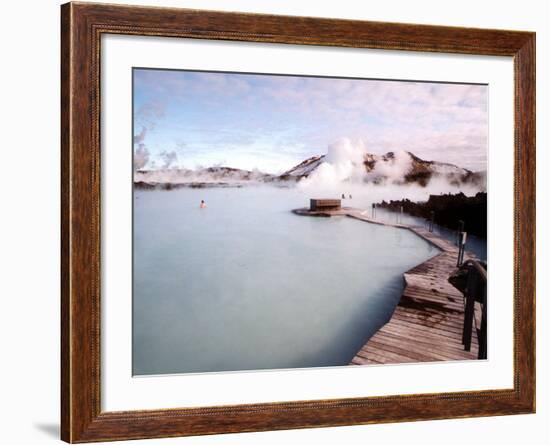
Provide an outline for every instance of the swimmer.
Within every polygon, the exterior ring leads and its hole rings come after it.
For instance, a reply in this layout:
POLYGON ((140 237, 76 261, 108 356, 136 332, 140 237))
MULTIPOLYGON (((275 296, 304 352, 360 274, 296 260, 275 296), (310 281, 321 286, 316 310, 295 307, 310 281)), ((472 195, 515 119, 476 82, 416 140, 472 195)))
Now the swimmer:
POLYGON ((202 208, 206 208, 206 205, 204 200, 201 200, 200 206, 201 210, 202 208))

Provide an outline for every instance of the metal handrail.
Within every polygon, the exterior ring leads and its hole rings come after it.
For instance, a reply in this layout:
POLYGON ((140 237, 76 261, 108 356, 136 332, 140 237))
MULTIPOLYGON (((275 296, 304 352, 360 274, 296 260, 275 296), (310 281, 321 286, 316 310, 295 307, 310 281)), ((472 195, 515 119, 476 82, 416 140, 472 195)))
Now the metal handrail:
POLYGON ((487 272, 485 268, 484 268, 479 260, 469 259, 463 263, 463 266, 469 266, 469 265, 473 266, 483 279, 486 284, 487 278, 487 272))

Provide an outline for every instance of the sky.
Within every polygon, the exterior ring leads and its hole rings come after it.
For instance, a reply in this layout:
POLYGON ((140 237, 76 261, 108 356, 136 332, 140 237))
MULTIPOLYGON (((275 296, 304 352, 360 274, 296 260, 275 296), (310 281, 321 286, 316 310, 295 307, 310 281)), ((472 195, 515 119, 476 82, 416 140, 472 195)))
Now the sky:
POLYGON ((224 166, 273 173, 282 173, 309 157, 326 153, 329 145, 344 138, 364 152, 382 154, 391 151, 407 150, 424 159, 451 163, 475 171, 486 170, 488 129, 487 86, 420 82, 288 76, 170 70, 133 69, 134 127, 134 164, 136 168, 197 168, 215 166, 224 166))

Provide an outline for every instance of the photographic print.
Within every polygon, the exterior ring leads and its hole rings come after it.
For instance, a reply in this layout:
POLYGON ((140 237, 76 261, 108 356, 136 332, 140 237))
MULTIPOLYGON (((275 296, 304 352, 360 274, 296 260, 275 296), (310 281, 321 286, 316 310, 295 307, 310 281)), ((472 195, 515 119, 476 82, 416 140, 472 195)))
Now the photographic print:
POLYGON ((133 68, 133 220, 133 376, 474 360, 487 359, 487 168, 488 112, 487 85, 395 80, 133 68))

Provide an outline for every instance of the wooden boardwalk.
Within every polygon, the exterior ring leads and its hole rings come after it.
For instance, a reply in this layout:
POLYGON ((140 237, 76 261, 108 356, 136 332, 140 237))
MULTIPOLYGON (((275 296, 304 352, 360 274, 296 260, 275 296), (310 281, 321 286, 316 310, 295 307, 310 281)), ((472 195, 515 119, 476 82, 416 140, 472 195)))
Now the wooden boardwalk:
MULTIPOLYGON (((343 215, 367 222, 409 230, 439 248, 440 253, 404 273, 405 287, 402 296, 389 321, 379 329, 357 353, 350 363, 356 365, 463 360, 477 359, 478 355, 477 333, 475 323, 473 329, 471 351, 463 351, 462 336, 464 314, 464 295, 448 282, 449 277, 456 269, 458 248, 452 243, 422 227, 386 223, 367 217, 368 212, 350 208, 344 208, 322 216, 343 215)), ((301 209, 295 212, 301 214, 312 214, 301 209)), ((475 257, 466 252, 464 260, 475 257)))

